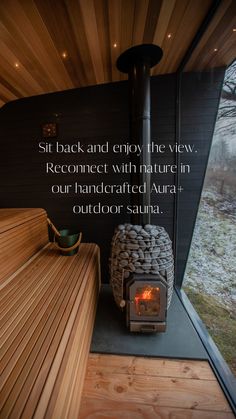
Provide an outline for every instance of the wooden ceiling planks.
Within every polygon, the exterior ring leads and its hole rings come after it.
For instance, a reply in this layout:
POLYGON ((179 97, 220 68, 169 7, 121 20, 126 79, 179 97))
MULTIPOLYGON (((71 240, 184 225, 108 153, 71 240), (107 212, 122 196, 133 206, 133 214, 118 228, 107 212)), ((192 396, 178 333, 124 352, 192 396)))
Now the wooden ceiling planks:
MULTIPOLYGON (((129 48, 133 45, 133 30, 134 22, 135 4, 135 0, 122 0, 121 14, 121 18, 120 25, 121 25, 120 32, 120 46, 121 52, 122 52, 129 48)), ((123 80, 127 78, 126 74, 122 73, 120 73, 120 79, 123 80)))
MULTIPOLYGON (((64 1, 57 1, 55 6, 55 1, 51 0, 44 1, 42 0, 35 0, 35 3, 47 29, 57 50, 58 54, 62 57, 63 52, 65 52, 67 56, 64 60, 62 59, 67 72, 72 82, 73 86, 81 86, 86 85, 86 73, 81 56, 78 51, 74 34, 66 5, 65 5, 64 1)), ((78 22, 78 31, 80 26, 80 22, 78 22)))
POLYGON ((111 69, 112 77, 111 81, 116 81, 120 79, 120 73, 117 69, 115 64, 117 59, 121 52, 121 48, 119 40, 120 40, 121 34, 121 6, 122 8, 121 0, 110 0, 108 3, 109 30, 109 31, 111 46, 110 45, 111 50, 111 57, 112 67, 111 69))
MULTIPOLYGON (((16 61, 19 65, 19 69, 25 66, 27 72, 33 72, 34 79, 39 81, 42 86, 38 93, 42 93, 45 89, 53 91, 60 88, 63 78, 61 78, 56 66, 52 64, 52 56, 48 54, 47 49, 44 44, 39 33, 35 29, 35 19, 32 22, 30 12, 30 2, 28 2, 27 15, 25 13, 23 7, 24 1, 20 5, 17 0, 8 2, 4 0, 0 4, 0 10, 1 20, 7 29, 10 35, 14 40, 15 45, 16 61), (57 78, 59 79, 57 83, 57 78)), ((24 88, 29 88, 29 95, 31 90, 30 77, 28 82, 24 83, 24 88)), ((21 71, 18 71, 18 77, 21 78, 21 71)))
POLYGON ((198 0, 199 7, 197 17, 196 14, 196 0, 190 0, 186 8, 183 16, 181 22, 182 30, 179 25, 174 41, 175 42, 174 47, 168 55, 167 64, 166 64, 168 68, 170 73, 179 67, 180 64, 196 33, 208 11, 211 4, 211 0, 198 0))
POLYGON ((111 50, 110 45, 111 45, 109 31, 109 18, 108 9, 106 4, 106 0, 98 0, 94 2, 98 33, 98 38, 100 41, 102 60, 104 78, 103 82, 107 82, 111 81, 111 68, 112 64, 110 50, 111 50))
MULTIPOLYGON (((21 97, 126 79, 126 75, 119 72, 116 68, 116 61, 121 52, 130 47, 142 43, 154 43, 163 47, 164 55, 159 65, 154 69, 153 74, 164 74, 176 71, 214 0, 142 0, 56 0, 20 0, 0 0, 0 98, 1 104, 21 97)), ((188 63, 187 70, 196 70, 229 64, 236 55, 235 29, 236 4, 235 0, 222 0, 208 28, 188 63)))
MULTIPOLYGON (((0 70, 2 79, 6 82, 10 91, 14 89, 17 97, 27 96, 35 93, 34 85, 31 87, 29 83, 25 81, 25 73, 29 73, 24 68, 24 52, 22 55, 21 53, 26 45, 21 42, 21 35, 16 27, 15 27, 11 17, 8 12, 10 12, 4 7, 4 3, 0 2, 0 9, 1 20, 0 31, 1 35, 0 46, 0 70), (18 41, 18 48, 16 48, 16 44, 18 41)), ((31 80, 29 76, 28 81, 31 80)), ((41 93, 40 91, 37 93, 41 93)))
POLYGON ((0 41, 0 61, 2 69, 4 69, 7 73, 11 72, 12 64, 13 63, 15 63, 15 70, 18 75, 20 81, 21 78, 23 84, 29 88, 23 92, 25 93, 23 94, 34 94, 43 93, 43 90, 39 83, 33 78, 27 68, 22 63, 22 61, 17 60, 14 54, 8 48, 5 44, 0 41))
POLYGON ((149 0, 149 5, 147 13, 144 31, 143 39, 143 43, 152 43, 155 33, 159 16, 162 4, 164 3, 163 0, 151 0, 150 2, 149 0))
POLYGON ((88 42, 88 46, 92 60, 93 68, 95 75, 96 84, 103 83, 105 79, 104 77, 104 73, 102 55, 100 42, 98 32, 98 23, 96 17, 94 2, 93 0, 80 0, 81 11, 82 13, 84 24, 86 35, 88 42))
POLYGON ((163 2, 162 3, 162 4, 156 28, 153 39, 153 43, 162 47, 164 39, 167 37, 168 33, 168 26, 175 6, 176 0, 167 0, 163 2))
MULTIPOLYGON (((0 107, 2 107, 6 102, 4 99, 3 101, 0 97, 0 107)), ((0 88, 1 90, 1 86, 0 88)))
POLYGON ((222 31, 222 35, 219 39, 216 38, 213 47, 211 44, 211 56, 209 53, 207 57, 209 59, 205 61, 204 62, 204 67, 202 68, 212 68, 215 66, 219 66, 223 64, 227 64, 228 63, 224 60, 223 56, 228 53, 230 47, 230 52, 235 51, 234 57, 235 56, 236 58, 236 53, 235 36, 229 36, 229 32, 228 28, 224 31, 222 31))
MULTIPOLYGON (((23 0, 21 3, 21 7, 24 8, 25 13, 33 24, 34 29, 38 37, 38 42, 42 43, 42 48, 41 55, 38 54, 38 49, 36 49, 37 58, 39 62, 43 68, 43 75, 44 79, 47 78, 47 73, 50 72, 50 79, 57 84, 57 88, 61 88, 64 83, 65 89, 73 87, 73 85, 69 76, 62 61, 61 56, 58 52, 47 28, 33 0, 23 0)), ((32 67, 32 71, 35 71, 36 66, 32 67)), ((39 76, 37 73, 37 77, 39 76)))
MULTIPOLYGON (((71 23, 72 28, 76 44, 77 54, 79 55, 78 60, 80 61, 76 64, 79 66, 78 69, 83 75, 80 86, 85 86, 91 84, 91 85, 96 84, 96 79, 91 56, 88 45, 88 41, 86 35, 83 18, 81 10, 80 4, 75 1, 71 1, 67 3, 67 9, 71 23)), ((66 61, 72 61, 69 50, 66 50, 67 55, 66 61)))
POLYGON ((186 71, 197 70, 208 68, 210 68, 210 62, 214 67, 214 62, 218 62, 218 66, 230 64, 233 59, 236 58, 236 33, 232 31, 236 26, 236 4, 235 0, 224 0, 220 5, 209 26, 192 55, 186 67, 186 71), (224 56, 226 39, 233 43, 232 47, 226 61, 222 57, 224 56), (217 48, 217 52, 213 50, 217 48))
MULTIPOLYGON (((22 78, 22 73, 26 73, 32 84, 32 90, 36 89, 35 93, 39 93, 43 91, 47 86, 41 87, 39 82, 40 78, 37 77, 37 81, 29 73, 32 66, 31 62, 27 58, 25 53, 25 49, 21 48, 20 54, 19 53, 19 44, 17 43, 18 37, 14 36, 10 32, 6 30, 5 26, 0 22, 0 31, 1 35, 0 40, 0 61, 1 73, 3 77, 4 67, 6 71, 6 78, 9 78, 8 74, 11 74, 12 70, 12 66, 14 65, 14 74, 18 74, 19 78, 22 78), (23 71, 17 72, 18 67, 15 66, 19 64, 19 65, 23 71), (19 60, 19 55, 21 56, 19 60), (7 69, 5 68, 7 64, 7 69)), ((14 91, 15 86, 13 86, 9 83, 10 89, 14 91)), ((16 92, 16 97, 18 97, 18 92, 16 92)), ((25 90, 22 95, 26 94, 25 90)), ((13 81, 14 84, 14 78, 13 81)))
MULTIPOLYGON (((7 89, 7 91, 15 96, 15 98, 21 98, 22 96, 19 90, 17 90, 15 86, 14 86, 5 79, 0 74, 0 85, 4 87, 3 88, 7 89)), ((0 96, 1 94, 1 88, 0 90, 0 96)), ((13 82, 14 84, 14 79, 13 82)))
MULTIPOLYGON (((224 50, 218 60, 218 63, 215 62, 215 63, 211 63, 215 66, 216 63, 216 66, 218 67, 222 65, 222 63, 224 63, 223 65, 228 65, 228 63, 232 63, 235 59, 236 55, 235 46, 235 36, 231 36, 231 38, 226 42, 224 46, 224 50), (232 56, 232 50, 234 50, 235 51, 234 56, 232 56)), ((215 58, 217 58, 216 56, 215 58)))
POLYGON ((163 51, 163 57, 159 65, 154 69, 153 74, 163 74, 169 71, 166 71, 167 67, 168 57, 171 52, 175 50, 175 38, 178 31, 182 26, 181 21, 187 7, 189 0, 176 0, 175 7, 171 16, 169 24, 167 29, 167 33, 161 47, 162 47, 163 51), (167 36, 170 35, 170 38, 167 36))
MULTIPOLYGON (((17 96, 21 97, 28 96, 32 93, 31 92, 30 86, 26 85, 25 87, 24 79, 20 73, 19 75, 19 72, 20 68, 16 68, 14 64, 10 65, 4 56, 0 54, 0 66, 1 78, 3 79, 3 83, 6 85, 10 86, 14 86, 16 92, 17 91, 18 92, 17 96), (13 75, 13 71, 14 69, 14 73, 13 75)), ((9 92, 10 92, 14 89, 10 88, 8 88, 9 92)))
POLYGON ((222 19, 226 11, 230 5, 231 4, 231 0, 225 0, 225 1, 221 3, 215 15, 208 26, 207 30, 203 35, 190 58, 190 59, 186 67, 186 69, 190 69, 192 66, 192 68, 197 65, 197 58, 202 50, 203 51, 206 55, 208 51, 207 49, 208 47, 206 46, 208 41, 210 37, 214 32, 221 19, 222 19))
POLYGON ((143 43, 143 36, 145 28, 145 23, 147 19, 148 8, 149 4, 149 0, 136 0, 135 5, 134 17, 133 38, 133 45, 138 45, 143 43))
MULTIPOLYGON (((22 51, 19 55, 19 47, 17 44, 17 38, 13 37, 6 29, 1 23, 0 25, 0 63, 1 83, 7 87, 17 98, 27 95, 26 91, 22 89, 22 83, 21 79, 22 71, 26 70, 29 73, 32 66, 32 62, 27 59, 27 55, 25 53, 25 48, 20 50, 22 51)), ((49 86, 45 84, 44 86, 40 84, 41 77, 41 73, 36 71, 33 79, 37 84, 38 89, 37 94, 44 91, 49 86)), ((33 94, 34 82, 33 83, 32 88, 28 94, 33 94)))
POLYGON ((163 73, 170 73, 175 71, 179 66, 197 31, 207 13, 211 4, 211 0, 199 0, 197 14, 196 11, 196 0, 185 1, 177 0, 176 4, 178 13, 175 13, 176 6, 172 14, 163 45, 164 56, 162 61, 160 62, 160 66, 154 70, 154 74, 163 73), (169 34, 170 38, 167 38, 169 34))
POLYGON ((18 98, 19 97, 15 95, 10 91, 0 82, 0 101, 4 103, 3 104, 9 101, 14 100, 18 98))

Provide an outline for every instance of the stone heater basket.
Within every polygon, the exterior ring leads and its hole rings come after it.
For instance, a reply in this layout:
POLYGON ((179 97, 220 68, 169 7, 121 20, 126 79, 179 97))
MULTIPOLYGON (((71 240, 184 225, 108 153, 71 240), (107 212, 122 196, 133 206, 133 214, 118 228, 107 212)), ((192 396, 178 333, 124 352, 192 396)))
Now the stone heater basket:
MULTIPOLYGON (((115 230, 112 241, 110 265, 110 280, 116 304, 121 308, 126 308, 126 320, 127 326, 131 332, 163 332, 166 328, 166 314, 172 297, 174 277, 174 264, 171 241, 163 226, 151 225, 150 212, 141 212, 137 214, 132 214, 131 223, 121 224, 115 230)), ((117 67, 121 72, 128 73, 129 79, 130 101, 130 138, 133 144, 139 145, 143 151, 140 155, 131 155, 132 163, 137 169, 131 176, 131 184, 146 185, 145 193, 131 194, 131 204, 140 207, 150 208, 151 196, 150 186, 151 182, 151 174, 145 171, 138 170, 141 165, 151 165, 151 159, 150 146, 151 142, 150 69, 159 62, 163 54, 161 48, 152 44, 143 44, 131 48, 121 54, 117 61, 117 67)))

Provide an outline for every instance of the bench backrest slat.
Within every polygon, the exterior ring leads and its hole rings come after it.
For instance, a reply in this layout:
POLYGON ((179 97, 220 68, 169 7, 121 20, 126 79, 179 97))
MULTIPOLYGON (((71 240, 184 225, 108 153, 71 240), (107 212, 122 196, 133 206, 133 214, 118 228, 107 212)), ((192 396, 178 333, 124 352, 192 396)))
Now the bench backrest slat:
POLYGON ((44 209, 36 208, 26 208, 16 209, 13 208, 9 209, 0 209, 0 284, 2 283, 12 274, 18 269, 38 251, 48 243, 48 238, 47 215, 44 209))

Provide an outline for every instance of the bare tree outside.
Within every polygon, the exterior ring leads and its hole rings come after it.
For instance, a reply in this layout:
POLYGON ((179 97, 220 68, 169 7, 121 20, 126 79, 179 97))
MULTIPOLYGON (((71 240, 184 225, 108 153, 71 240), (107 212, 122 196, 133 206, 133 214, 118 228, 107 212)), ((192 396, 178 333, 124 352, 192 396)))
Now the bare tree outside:
POLYGON ((236 336, 235 332, 236 328, 236 61, 226 70, 226 71, 209 160, 195 228, 184 280, 184 287, 191 301, 199 313, 234 374, 236 375, 236 336))
POLYGON ((212 183, 218 193, 228 195, 235 194, 236 190, 236 184, 235 180, 236 170, 236 60, 228 69, 225 76, 222 93, 212 145, 206 179, 206 187, 209 189, 212 183))

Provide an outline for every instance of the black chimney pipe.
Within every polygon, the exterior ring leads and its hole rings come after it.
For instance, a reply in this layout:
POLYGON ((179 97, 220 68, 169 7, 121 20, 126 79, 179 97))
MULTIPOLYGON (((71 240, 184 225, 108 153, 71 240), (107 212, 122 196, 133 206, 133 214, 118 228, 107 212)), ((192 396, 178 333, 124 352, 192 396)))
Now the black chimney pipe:
MULTIPOLYGON (((143 44, 131 48, 122 53, 117 61, 117 67, 121 72, 128 73, 130 89, 130 138, 132 143, 143 146, 143 151, 140 156, 133 155, 132 162, 136 167, 137 173, 132 173, 131 178, 132 184, 141 185, 146 184, 146 193, 133 194, 131 198, 132 205, 137 205, 143 207, 150 205, 150 195, 151 175, 148 173, 140 173, 139 168, 140 165, 151 165, 151 155, 148 149, 151 143, 150 87, 150 69, 161 60, 163 53, 161 48, 152 44, 143 44)), ((150 224, 150 211, 146 214, 132 214, 132 223, 141 225, 150 224)))

